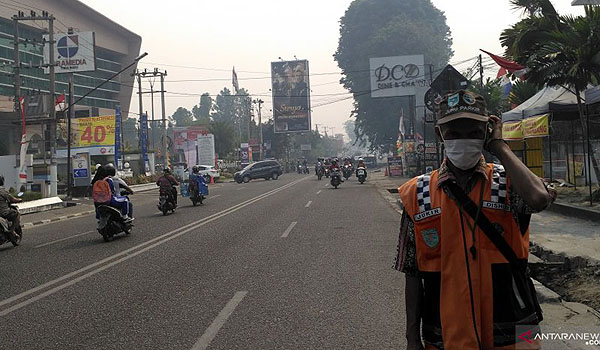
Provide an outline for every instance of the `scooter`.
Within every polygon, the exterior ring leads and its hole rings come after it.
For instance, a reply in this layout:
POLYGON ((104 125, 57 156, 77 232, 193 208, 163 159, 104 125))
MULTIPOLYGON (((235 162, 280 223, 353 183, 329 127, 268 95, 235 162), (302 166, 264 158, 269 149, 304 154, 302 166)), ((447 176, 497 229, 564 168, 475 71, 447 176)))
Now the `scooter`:
POLYGON ((341 176, 339 168, 335 168, 331 173, 331 180, 330 180, 332 187, 333 185, 336 190, 341 183, 342 183, 341 176))
MULTIPOLYGON (((0 216, 0 245, 9 242, 14 246, 19 246, 22 240, 23 232, 21 226, 15 228, 13 232, 9 231, 9 229, 12 223, 6 219, 0 216)), ((12 203, 10 206, 13 209, 18 211, 18 207, 12 203)), ((17 196, 22 197, 24 193, 20 192, 17 196)))
POLYGON ((353 170, 351 166, 349 165, 344 165, 343 171, 343 175, 346 180, 348 180, 352 175, 353 170))
POLYGON ((367 174, 366 169, 363 167, 358 167, 357 170, 357 177, 360 183, 361 184, 363 184, 365 182, 367 174))
POLYGON ((327 167, 326 166, 324 173, 326 178, 330 178, 330 169, 327 167))
MULTIPOLYGON (((97 209, 99 216, 97 228, 98 231, 102 236, 105 242, 109 242, 113 240, 114 236, 122 232, 126 235, 130 234, 133 227, 133 221, 124 217, 119 209, 104 204, 98 206, 97 209)), ((122 190, 121 195, 125 196, 131 194, 122 190)))
POLYGON ((161 190, 160 193, 159 202, 157 206, 160 211, 166 216, 170 210, 173 214, 174 213, 177 206, 174 201, 171 194, 170 194, 165 191, 161 190))
POLYGON ((319 166, 318 166, 316 167, 315 168, 315 172, 317 176, 319 181, 322 179, 323 173, 323 167, 319 166))

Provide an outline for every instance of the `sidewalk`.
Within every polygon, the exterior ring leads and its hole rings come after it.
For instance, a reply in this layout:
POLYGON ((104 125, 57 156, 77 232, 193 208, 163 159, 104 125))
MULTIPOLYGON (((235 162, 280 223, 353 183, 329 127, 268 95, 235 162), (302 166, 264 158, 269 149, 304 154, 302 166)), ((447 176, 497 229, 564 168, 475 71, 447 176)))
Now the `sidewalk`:
MULTIPOLYGON (((576 326, 593 330, 600 330, 600 279, 600 222, 581 219, 548 211, 532 215, 530 226, 530 239, 532 243, 532 254, 530 254, 530 265, 536 277, 551 285, 558 293, 535 280, 536 289, 544 314, 545 319, 542 324, 549 328, 556 329, 565 326, 576 326), (595 309, 585 304, 593 305, 595 309)), ((370 172, 368 181, 376 186, 378 191, 398 213, 402 212, 399 205, 397 193, 389 193, 410 179, 397 177, 385 177, 383 172, 370 172)))

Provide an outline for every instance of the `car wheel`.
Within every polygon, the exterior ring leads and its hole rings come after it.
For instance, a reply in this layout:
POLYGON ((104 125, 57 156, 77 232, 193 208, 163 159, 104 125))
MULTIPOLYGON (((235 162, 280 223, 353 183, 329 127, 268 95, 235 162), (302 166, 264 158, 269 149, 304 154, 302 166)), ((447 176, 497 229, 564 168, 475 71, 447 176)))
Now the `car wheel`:
POLYGON ((248 176, 244 176, 243 178, 243 182, 246 183, 248 183, 250 181, 250 177, 248 176))
POLYGON ((242 182, 242 181, 243 180, 239 179, 235 181, 239 184, 243 183, 242 182))
POLYGON ((279 175, 278 173, 273 173, 271 177, 273 180, 277 180, 279 175))

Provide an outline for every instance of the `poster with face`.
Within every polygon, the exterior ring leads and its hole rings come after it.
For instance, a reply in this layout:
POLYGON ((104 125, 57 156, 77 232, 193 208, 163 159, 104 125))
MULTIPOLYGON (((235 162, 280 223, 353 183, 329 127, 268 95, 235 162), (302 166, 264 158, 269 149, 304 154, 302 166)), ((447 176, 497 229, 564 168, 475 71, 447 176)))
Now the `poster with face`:
POLYGON ((299 60, 295 61, 291 61, 271 62, 272 78, 273 112, 275 128, 275 133, 298 132, 310 131, 311 127, 309 69, 307 60, 299 60))

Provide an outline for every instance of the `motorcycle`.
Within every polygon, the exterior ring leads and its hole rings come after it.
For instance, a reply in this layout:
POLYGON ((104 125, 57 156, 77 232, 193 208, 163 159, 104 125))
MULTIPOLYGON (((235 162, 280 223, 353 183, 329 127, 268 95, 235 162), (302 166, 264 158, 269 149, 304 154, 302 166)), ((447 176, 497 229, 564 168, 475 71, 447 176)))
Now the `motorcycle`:
POLYGON ((177 206, 175 203, 173 197, 172 199, 172 194, 170 194, 165 191, 161 190, 160 193, 159 201, 158 206, 157 204, 159 210, 166 216, 170 210, 173 214, 174 213, 177 206))
POLYGON ((324 173, 326 178, 330 178, 330 169, 326 167, 324 173))
POLYGON ((349 165, 344 165, 343 171, 343 175, 346 180, 348 180, 352 175, 353 170, 351 166, 349 165))
MULTIPOLYGON (((99 217, 97 228, 98 231, 102 236, 105 242, 109 242, 113 240, 114 236, 122 232, 129 236, 134 225, 132 221, 125 218, 119 209, 106 205, 99 205, 97 209, 99 217)), ((131 193, 129 193, 122 191, 120 195, 125 196, 131 193)))
POLYGON ((335 168, 331 173, 331 185, 334 186, 334 187, 336 190, 341 183, 342 183, 341 176, 339 168, 335 168))
POLYGON ((366 174, 366 169, 363 167, 358 167, 357 172, 357 177, 360 183, 361 184, 363 184, 365 182, 367 173, 366 174))
POLYGON ((205 184, 203 184, 203 188, 198 188, 198 186, 196 185, 190 185, 189 188, 189 193, 190 199, 195 207, 198 204, 202 205, 206 195, 208 194, 208 186, 205 184))
POLYGON ((324 172, 322 167, 321 166, 317 166, 316 168, 315 166, 315 172, 317 176, 319 181, 321 180, 324 172))
POLYGON ((302 165, 298 164, 300 165, 297 165, 297 172, 298 174, 302 174, 302 165))
POLYGON ((310 173, 309 169, 307 165, 303 165, 303 173, 306 174, 310 174, 310 173))
MULTIPOLYGON (((9 229, 12 223, 6 219, 0 216, 0 245, 9 242, 14 246, 19 246, 22 240, 23 232, 21 226, 15 228, 13 232, 10 232, 9 229)), ((12 204, 9 206, 13 209, 18 211, 18 207, 12 204)), ((23 193, 19 193, 17 197, 22 197, 23 193)))

